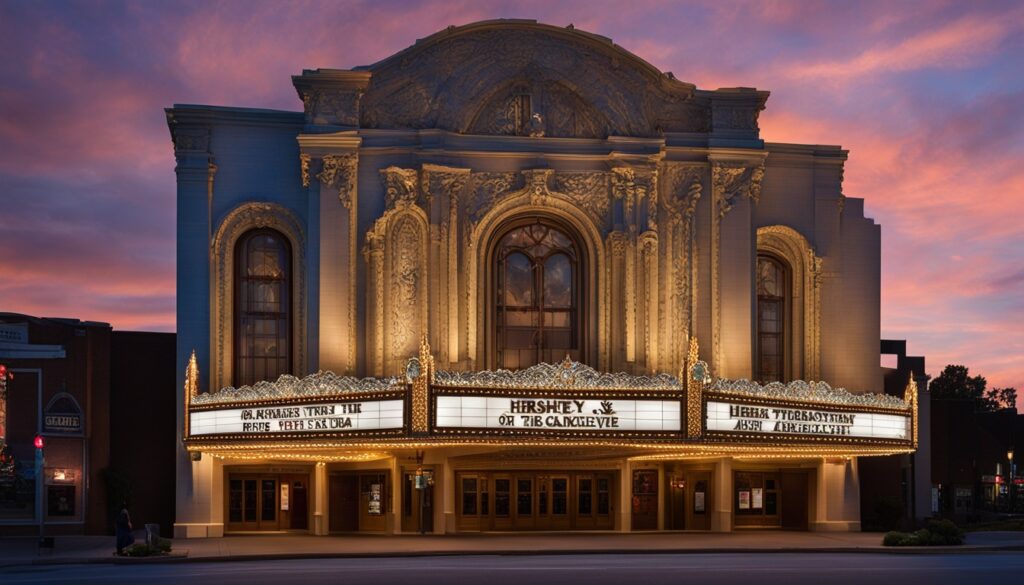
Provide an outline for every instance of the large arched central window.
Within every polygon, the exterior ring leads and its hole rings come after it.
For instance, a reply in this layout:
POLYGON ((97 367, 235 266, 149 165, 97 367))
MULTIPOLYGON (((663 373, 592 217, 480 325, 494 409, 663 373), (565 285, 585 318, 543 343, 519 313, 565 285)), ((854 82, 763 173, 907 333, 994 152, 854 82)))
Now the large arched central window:
POLYGON ((786 332, 785 328, 787 305, 787 286, 788 276, 785 266, 773 256, 759 255, 757 259, 757 357, 756 364, 758 380, 764 383, 779 381, 785 381, 786 345, 786 332))
POLYGON ((496 329, 495 333, 496 365, 500 368, 519 369, 543 362, 556 362, 568 355, 575 360, 582 361, 580 248, 571 236, 556 224, 542 219, 536 219, 516 225, 501 237, 495 250, 496 300, 496 329))
POLYGON ((287 238, 277 231, 266 229, 257 229, 245 233, 239 238, 235 253, 235 341, 234 354, 235 358, 234 386, 250 385, 262 380, 274 380, 282 374, 291 373, 290 321, 291 297, 290 247, 287 238))

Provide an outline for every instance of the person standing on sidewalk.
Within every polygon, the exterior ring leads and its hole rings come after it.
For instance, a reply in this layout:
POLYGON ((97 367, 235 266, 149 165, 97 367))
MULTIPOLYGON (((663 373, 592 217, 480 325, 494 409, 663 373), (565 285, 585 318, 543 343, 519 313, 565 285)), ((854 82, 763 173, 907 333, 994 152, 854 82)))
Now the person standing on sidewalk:
POLYGON ((116 522, 116 540, 117 554, 120 555, 124 554, 124 549, 132 544, 134 540, 132 533, 132 525, 130 515, 127 509, 127 503, 125 500, 122 504, 122 508, 118 515, 116 522))

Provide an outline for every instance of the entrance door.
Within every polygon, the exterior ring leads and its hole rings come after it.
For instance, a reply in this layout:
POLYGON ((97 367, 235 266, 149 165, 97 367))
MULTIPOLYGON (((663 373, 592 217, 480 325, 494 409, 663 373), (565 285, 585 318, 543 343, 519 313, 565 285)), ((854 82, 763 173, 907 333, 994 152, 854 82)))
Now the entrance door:
POLYGON ((290 522, 290 528, 294 530, 304 530, 308 528, 308 496, 306 486, 306 481, 303 479, 296 479, 291 482, 292 485, 291 504, 289 505, 291 517, 290 522))
POLYGON ((550 515, 550 529, 557 530, 563 530, 571 528, 570 499, 570 477, 567 475, 556 475, 550 477, 550 500, 548 508, 550 515))
POLYGON ((633 474, 632 491, 632 530, 657 530, 658 496, 658 470, 635 470, 633 474))
POLYGON ((276 478, 237 475, 231 474, 228 480, 228 521, 226 529, 230 531, 262 531, 279 529, 277 500, 278 482, 276 478))
MULTIPOLYGON (((434 488, 429 481, 423 480, 425 487, 416 490, 416 473, 405 473, 403 477, 402 498, 403 503, 402 518, 402 532, 416 532, 429 533, 433 532, 434 518, 434 488)), ((423 474, 430 474, 434 471, 425 470, 423 474)))
POLYGON ((711 530, 711 516, 710 512, 711 502, 711 472, 695 472, 688 475, 686 494, 687 518, 687 530, 711 530))
POLYGON ((339 475, 330 475, 329 482, 329 488, 330 500, 329 504, 330 516, 329 529, 333 532, 354 532, 359 530, 359 479, 357 475, 339 475))
POLYGON ((781 477, 781 496, 782 500, 781 513, 781 522, 782 528, 792 530, 807 530, 808 516, 807 510, 808 506, 808 475, 803 472, 782 472, 781 477))
POLYGON ((515 481, 515 516, 514 525, 515 529, 524 530, 530 530, 535 529, 536 525, 535 519, 534 478, 532 475, 518 475, 515 481))

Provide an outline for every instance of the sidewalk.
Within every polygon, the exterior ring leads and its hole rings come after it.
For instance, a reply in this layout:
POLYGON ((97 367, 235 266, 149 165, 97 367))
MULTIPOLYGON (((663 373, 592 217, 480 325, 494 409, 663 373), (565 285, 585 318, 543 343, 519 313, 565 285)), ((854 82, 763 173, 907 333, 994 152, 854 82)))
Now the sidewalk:
MULTIPOLYGON (((792 552, 893 553, 943 553, 984 552, 996 550, 1024 550, 1024 532, 999 532, 969 533, 964 547, 881 547, 882 533, 843 533, 756 531, 726 533, 586 533, 418 535, 386 536, 367 535, 323 537, 285 534, 273 535, 233 536, 216 539, 173 540, 173 553, 176 558, 151 559, 170 562, 193 561, 215 561, 334 557, 462 555, 661 553, 716 553, 739 552, 762 553, 792 552)), ((0 567, 30 564, 114 562, 126 561, 113 557, 114 537, 94 536, 57 536, 54 552, 38 552, 35 537, 0 538, 0 567)))

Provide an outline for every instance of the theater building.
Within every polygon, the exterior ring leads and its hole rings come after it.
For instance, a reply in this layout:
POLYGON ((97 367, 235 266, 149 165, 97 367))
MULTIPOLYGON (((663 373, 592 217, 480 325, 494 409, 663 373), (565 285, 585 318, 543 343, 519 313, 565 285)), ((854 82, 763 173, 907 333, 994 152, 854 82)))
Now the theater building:
POLYGON ((860 529, 859 458, 913 452, 917 443, 916 385, 897 397, 883 394, 879 363, 880 229, 863 211, 863 202, 841 192, 845 151, 835 146, 783 144, 762 141, 757 122, 769 92, 746 88, 698 90, 598 35, 526 21, 504 20, 447 28, 370 67, 306 70, 292 79, 304 109, 298 112, 178 104, 166 111, 177 163, 179 428, 176 537, 210 537, 232 532, 305 531, 313 534, 586 530, 860 529))

